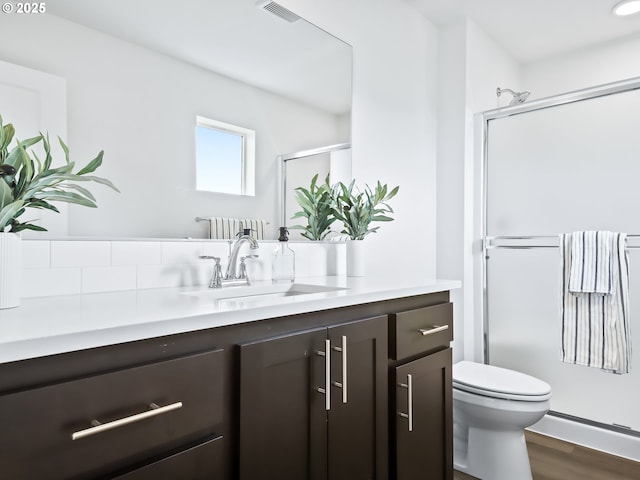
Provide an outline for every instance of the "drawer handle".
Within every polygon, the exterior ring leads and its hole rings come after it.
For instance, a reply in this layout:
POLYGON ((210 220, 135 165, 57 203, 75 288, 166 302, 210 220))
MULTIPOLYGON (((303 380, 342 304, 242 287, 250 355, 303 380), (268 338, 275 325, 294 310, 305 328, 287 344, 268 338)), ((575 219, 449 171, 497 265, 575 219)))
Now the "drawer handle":
POLYGON ((150 410, 103 424, 97 420, 93 420, 91 423, 93 426, 89 428, 75 432, 71 436, 72 440, 76 440, 80 439, 122 426, 140 421, 144 419, 152 417, 174 410, 181 408, 183 406, 182 402, 177 402, 161 407, 154 403, 149 404, 150 410))
POLYGON ((443 325, 441 326, 437 325, 433 325, 432 328, 428 329, 419 329, 420 333, 424 336, 432 334, 446 330, 449 328, 449 325, 443 325))

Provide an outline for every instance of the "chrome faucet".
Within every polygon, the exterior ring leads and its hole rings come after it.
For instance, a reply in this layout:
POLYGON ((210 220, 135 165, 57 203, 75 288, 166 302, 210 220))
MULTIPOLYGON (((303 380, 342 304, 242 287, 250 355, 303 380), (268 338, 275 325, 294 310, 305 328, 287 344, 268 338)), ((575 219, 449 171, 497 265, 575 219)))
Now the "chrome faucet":
POLYGON ((225 278, 227 280, 231 280, 240 279, 240 277, 237 273, 237 260, 240 247, 245 243, 249 242, 251 250, 260 248, 257 242, 250 234, 250 229, 244 229, 243 233, 234 243, 231 248, 231 252, 229 258, 225 278))
POLYGON ((257 258, 259 255, 253 254, 241 257, 239 273, 237 263, 240 248, 244 243, 249 243, 252 250, 259 249, 258 242, 251 236, 249 229, 244 229, 244 231, 232 245, 228 261, 226 272, 224 276, 222 274, 222 268, 220 264, 220 258, 212 256, 200 256, 200 258, 213 259, 215 262, 211 279, 209 284, 209 288, 220 288, 226 285, 244 285, 250 283, 246 270, 245 259, 250 258, 257 258))

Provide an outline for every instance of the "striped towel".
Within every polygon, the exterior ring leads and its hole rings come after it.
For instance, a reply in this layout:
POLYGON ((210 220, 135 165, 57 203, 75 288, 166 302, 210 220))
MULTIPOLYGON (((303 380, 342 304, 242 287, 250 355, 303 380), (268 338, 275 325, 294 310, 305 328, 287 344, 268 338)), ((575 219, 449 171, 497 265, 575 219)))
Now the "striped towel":
POLYGON ((616 373, 629 373, 631 358, 631 343, 628 308, 629 294, 628 256, 626 249, 626 234, 620 233, 600 232, 596 235, 586 235, 593 232, 575 232, 560 235, 561 275, 562 361, 575 364, 593 367, 616 373), (610 238, 608 248, 601 245, 595 248, 595 238, 610 238), (596 273, 596 259, 591 256, 596 256, 601 275, 596 273), (605 260, 602 255, 606 254, 609 258, 605 260))
POLYGON ((257 240, 264 240, 266 233, 266 227, 268 223, 262 220, 252 219, 241 219, 240 222, 241 226, 241 230, 248 228, 251 230, 251 235, 257 240))
POLYGON ((239 219, 222 217, 211 217, 209 220, 211 224, 210 237, 212 239, 234 239, 241 228, 239 219))
POLYGON ((607 231, 584 231, 571 234, 571 255, 569 284, 568 288, 571 293, 588 293, 609 294, 613 293, 611 254, 614 241, 614 233, 607 231))
POLYGON ((237 234, 242 232, 246 228, 251 229, 251 235, 257 240, 262 240, 265 238, 267 222, 262 220, 219 217, 211 217, 209 220, 211 225, 210 236, 211 239, 233 239, 237 238, 237 234))

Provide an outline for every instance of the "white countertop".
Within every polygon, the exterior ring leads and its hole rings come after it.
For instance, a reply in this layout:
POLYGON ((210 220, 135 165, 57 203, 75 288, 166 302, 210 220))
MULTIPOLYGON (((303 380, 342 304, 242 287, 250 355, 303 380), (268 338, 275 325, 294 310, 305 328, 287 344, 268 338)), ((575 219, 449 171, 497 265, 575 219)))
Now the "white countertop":
MULTIPOLYGON (((295 285, 302 284, 298 290, 304 290, 306 284, 328 289, 327 291, 280 297, 265 295, 239 299, 214 297, 233 295, 245 287, 225 287, 221 290, 202 287, 153 289, 22 299, 20 308, 0 310, 0 363, 8 362, 150 338, 278 317, 455 289, 462 284, 458 281, 423 278, 407 279, 333 276, 329 277, 310 277, 296 280, 295 285)), ((251 288, 270 290, 270 282, 255 282, 251 288)))

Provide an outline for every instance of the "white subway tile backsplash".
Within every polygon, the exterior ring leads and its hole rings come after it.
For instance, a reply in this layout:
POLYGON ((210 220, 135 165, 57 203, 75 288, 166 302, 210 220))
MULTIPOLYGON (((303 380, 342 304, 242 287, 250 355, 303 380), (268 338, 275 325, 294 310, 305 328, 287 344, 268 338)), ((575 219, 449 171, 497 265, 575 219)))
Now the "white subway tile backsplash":
POLYGON ((23 268, 50 268, 50 241, 34 241, 24 240, 21 242, 22 248, 22 264, 23 268))
POLYGON ((180 286, 182 269, 180 265, 137 265, 137 289, 161 288, 170 287, 176 287, 180 286))
POLYGON ((204 242, 202 245, 202 251, 201 255, 210 256, 215 256, 220 258, 224 264, 230 252, 229 243, 225 241, 219 241, 217 242, 204 242))
MULTIPOLYGON (((107 291, 208 285, 214 264, 211 259, 199 259, 200 255, 217 256, 221 258, 222 269, 226 273, 229 251, 228 241, 122 241, 28 240, 23 242, 23 263, 22 296, 27 297, 90 293, 107 291)), ((296 252, 296 277, 343 274, 346 269, 345 244, 318 243, 290 243, 291 248, 296 252)), ((271 254, 277 246, 276 242, 260 242, 260 247, 256 252, 243 245, 239 257, 256 253, 259 257, 246 260, 248 274, 252 281, 267 280, 271 279, 271 254)))
POLYGON ((331 247, 331 245, 325 244, 312 244, 301 243, 290 246, 296 255, 295 270, 296 277, 314 276, 314 272, 326 270, 327 260, 327 247, 331 247))
POLYGON ((107 267, 87 267, 82 269, 82 293, 91 293, 111 291, 132 290, 136 290, 137 280, 136 282, 137 274, 135 266, 111 266, 107 267))
POLYGON ((154 288, 181 287, 203 285, 209 281, 206 275, 207 269, 205 265, 199 264, 181 265, 183 264, 163 264, 161 265, 141 265, 137 266, 137 288, 140 289, 154 288))
POLYGON ((95 266, 107 266, 111 264, 111 242, 107 241, 51 241, 51 267, 72 267, 95 266))
POLYGON ((164 264, 185 264, 197 262, 203 251, 203 246, 202 242, 190 242, 185 241, 181 242, 161 242, 162 262, 164 264))
POLYGON ((22 297, 33 297, 59 295, 77 294, 81 293, 81 268, 33 268, 23 270, 22 279, 22 297))
POLYGON ((269 258, 260 257, 256 259, 248 259, 246 265, 247 269, 247 273, 251 281, 266 280, 271 279, 271 262, 269 258))
POLYGON ((112 242, 112 260, 111 264, 115 266, 160 264, 162 261, 162 251, 160 242, 142 241, 120 241, 116 242, 112 242))

